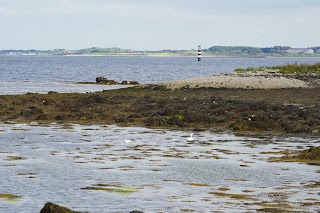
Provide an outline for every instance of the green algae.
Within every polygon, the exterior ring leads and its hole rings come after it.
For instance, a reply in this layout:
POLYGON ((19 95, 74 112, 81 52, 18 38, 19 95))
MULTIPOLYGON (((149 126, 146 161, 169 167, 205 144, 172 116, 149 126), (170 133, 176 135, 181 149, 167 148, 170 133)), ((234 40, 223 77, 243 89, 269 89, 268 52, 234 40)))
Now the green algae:
POLYGON ((267 209, 272 210, 273 210, 277 209, 279 213, 280 212, 288 212, 288 210, 292 210, 296 208, 296 207, 293 206, 286 203, 271 203, 262 202, 262 203, 258 204, 263 207, 267 207, 267 209))
POLYGON ((238 200, 253 200, 252 196, 245 194, 231 194, 219 192, 211 192, 208 194, 211 194, 215 195, 219 197, 225 197, 238 200))
POLYGON ((200 183, 187 183, 187 185, 199 187, 208 187, 212 185, 200 183))
POLYGON ((12 161, 21 160, 25 160, 26 158, 25 157, 17 156, 7 156, 7 159, 5 160, 12 161))
POLYGON ((22 197, 23 196, 19 196, 11 194, 0 194, 0 199, 3 199, 8 202, 14 202, 19 201, 22 197))
POLYGON ((221 191, 227 191, 231 189, 227 187, 221 187, 217 189, 221 191))
POLYGON ((122 195, 129 195, 133 193, 138 191, 138 189, 130 186, 113 185, 111 184, 98 184, 90 187, 80 188, 83 190, 92 190, 101 191, 105 191, 113 193, 116 193, 122 195))

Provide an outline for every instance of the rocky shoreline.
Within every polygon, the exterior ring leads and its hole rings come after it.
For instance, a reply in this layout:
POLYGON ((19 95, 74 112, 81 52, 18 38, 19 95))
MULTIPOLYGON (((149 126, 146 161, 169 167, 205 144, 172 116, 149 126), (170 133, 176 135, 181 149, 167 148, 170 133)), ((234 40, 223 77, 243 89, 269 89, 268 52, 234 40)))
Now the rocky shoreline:
POLYGON ((318 135, 320 131, 320 88, 310 88, 267 90, 221 89, 200 87, 193 89, 186 87, 174 90, 169 89, 163 85, 146 85, 116 90, 110 90, 96 93, 78 94, 68 94, 52 92, 45 94, 33 94, 0 96, 1 105, 0 122, 11 122, 28 123, 32 122, 45 123, 55 122, 62 123, 97 124, 115 124, 121 126, 142 126, 156 128, 187 129, 221 131, 259 131, 286 133, 310 133, 318 135))

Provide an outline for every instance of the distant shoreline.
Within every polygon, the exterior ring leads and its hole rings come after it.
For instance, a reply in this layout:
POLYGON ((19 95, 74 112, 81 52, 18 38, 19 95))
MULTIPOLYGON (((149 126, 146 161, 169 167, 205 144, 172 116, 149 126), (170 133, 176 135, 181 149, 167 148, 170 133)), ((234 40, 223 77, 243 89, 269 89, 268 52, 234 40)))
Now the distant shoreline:
MULTIPOLYGON (((19 56, 24 57, 32 56, 37 57, 37 56, 42 57, 54 56, 59 57, 90 57, 149 57, 170 58, 168 57, 177 58, 197 58, 197 55, 193 55, 173 54, 154 54, 150 53, 146 54, 132 54, 128 53, 120 54, 122 53, 118 54, 67 54, 63 55, 49 54, 20 54, 12 55, 4 54, 0 54, 0 58, 1 56, 8 57, 15 57, 19 56)), ((296 56, 286 56, 264 55, 261 56, 257 55, 219 55, 209 54, 205 54, 201 56, 203 57, 201 58, 320 58, 320 54, 319 56, 307 56, 309 55, 303 56, 302 55, 296 56)))

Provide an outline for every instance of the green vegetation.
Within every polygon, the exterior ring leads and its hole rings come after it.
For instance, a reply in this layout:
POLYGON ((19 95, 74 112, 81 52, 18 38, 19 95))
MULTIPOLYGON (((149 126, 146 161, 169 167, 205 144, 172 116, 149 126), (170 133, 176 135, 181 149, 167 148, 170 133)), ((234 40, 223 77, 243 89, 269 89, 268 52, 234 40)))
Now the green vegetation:
POLYGON ((320 63, 315 63, 317 64, 310 65, 306 64, 296 65, 294 64, 282 66, 278 66, 272 67, 272 69, 277 70, 277 69, 280 70, 280 73, 285 74, 313 74, 320 75, 320 63))
POLYGON ((255 55, 259 53, 263 53, 261 49, 261 48, 252 47, 244 46, 211 46, 207 51, 207 52, 215 54, 228 55, 236 55, 240 54, 255 55))
POLYGON ((235 72, 240 73, 245 73, 250 72, 254 73, 261 72, 277 72, 283 74, 289 74, 308 75, 312 74, 316 75, 320 75, 320 63, 317 63, 312 65, 306 64, 299 64, 301 65, 292 64, 280 66, 268 67, 258 67, 256 68, 250 67, 246 69, 238 68, 234 70, 235 72))
POLYGON ((111 48, 104 48, 92 47, 90 48, 82 49, 69 52, 66 53, 73 54, 99 54, 121 53, 132 53, 133 51, 129 49, 123 49, 115 47, 111 48))

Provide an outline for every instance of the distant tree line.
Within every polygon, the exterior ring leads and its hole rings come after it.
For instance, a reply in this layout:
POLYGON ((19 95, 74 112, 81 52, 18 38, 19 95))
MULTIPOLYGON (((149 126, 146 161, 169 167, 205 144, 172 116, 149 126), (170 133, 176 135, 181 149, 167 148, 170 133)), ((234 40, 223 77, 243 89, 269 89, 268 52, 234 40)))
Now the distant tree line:
POLYGON ((209 52, 217 54, 240 54, 238 53, 253 54, 262 53, 262 52, 261 48, 252 47, 244 46, 213 46, 206 50, 208 51, 205 52, 209 52))
POLYGON ((115 47, 109 48, 104 48, 94 47, 90 47, 92 48, 81 49, 73 51, 72 52, 76 54, 90 54, 107 53, 131 53, 134 52, 130 49, 123 49, 115 47))
POLYGON ((17 52, 22 53, 44 53, 48 51, 44 50, 45 51, 40 50, 31 49, 29 50, 0 50, 0 53, 2 54, 15 53, 13 52, 19 53, 17 52))
POLYGON ((59 55, 78 54, 99 54, 118 53, 132 53, 133 51, 129 49, 123 49, 115 47, 109 48, 104 48, 92 47, 90 48, 81 49, 75 50, 57 49, 51 50, 37 50, 33 49, 29 50, 0 50, 0 54, 36 54, 40 55, 42 54, 55 55, 59 55))
MULTIPOLYGON (((90 48, 81 49, 75 50, 57 49, 51 50, 37 50, 33 49, 27 50, 0 50, 0 54, 21 55, 25 54, 46 55, 61 55, 80 54, 78 55, 85 54, 107 54, 130 53, 163 53, 182 54, 186 55, 193 54, 198 51, 194 49, 190 50, 172 50, 168 49, 153 51, 134 51, 130 49, 123 49, 115 47, 107 48, 92 47, 90 48)), ((225 55, 248 55, 271 54, 287 54, 287 50, 292 48, 288 46, 282 46, 266 47, 262 48, 246 46, 213 46, 207 49, 203 49, 203 52, 210 54, 225 55)), ((318 53, 320 49, 320 45, 315 47, 310 47, 310 49, 313 49, 315 53, 318 53)))
MULTIPOLYGON (((255 55, 260 53, 269 54, 273 54, 275 53, 280 54, 284 54, 288 52, 286 51, 292 48, 288 46, 281 46, 267 47, 261 48, 245 46, 213 46, 209 48, 202 51, 209 53, 227 55, 231 55, 244 54, 255 55)), ((315 52, 320 49, 320 45, 316 47, 311 47, 309 48, 314 50, 314 52, 315 52)))

